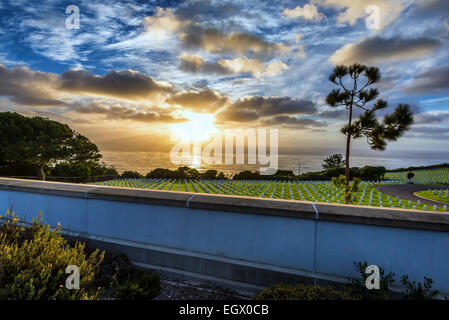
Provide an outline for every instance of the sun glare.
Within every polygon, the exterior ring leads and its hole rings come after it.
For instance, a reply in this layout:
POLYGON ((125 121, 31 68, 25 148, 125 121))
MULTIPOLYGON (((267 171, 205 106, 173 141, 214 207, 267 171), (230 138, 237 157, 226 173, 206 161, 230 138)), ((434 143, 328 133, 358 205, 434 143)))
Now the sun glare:
POLYGON ((205 141, 211 138, 214 134, 218 134, 219 132, 217 128, 215 128, 214 123, 215 119, 212 114, 201 114, 190 112, 184 112, 184 116, 190 120, 190 121, 183 123, 172 125, 171 128, 172 138, 179 140, 193 142, 198 142, 205 141))

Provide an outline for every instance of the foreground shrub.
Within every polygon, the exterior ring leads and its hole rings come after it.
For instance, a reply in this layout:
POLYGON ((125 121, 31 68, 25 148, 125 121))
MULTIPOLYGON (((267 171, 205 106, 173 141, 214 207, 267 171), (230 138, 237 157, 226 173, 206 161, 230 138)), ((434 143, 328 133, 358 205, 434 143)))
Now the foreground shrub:
MULTIPOLYGON (((104 257, 104 258, 99 267, 99 271, 95 278, 95 286, 105 288, 111 287, 113 280, 121 283, 128 279, 129 275, 133 273, 137 269, 129 260, 127 255, 119 252, 113 251, 106 251, 104 257)), ((94 249, 89 248, 88 251, 93 251, 94 249)))
POLYGON ((401 282, 405 289, 403 296, 403 300, 431 300, 435 298, 439 294, 439 290, 432 290, 433 280, 424 276, 424 284, 418 283, 414 281, 410 281, 407 275, 401 277, 401 282))
POLYGON ((432 290, 433 280, 424 276, 424 284, 414 281, 410 281, 408 275, 403 275, 400 281, 404 289, 403 294, 393 293, 390 289, 396 280, 394 280, 395 274, 393 273, 386 273, 383 268, 379 267, 379 289, 374 289, 368 290, 366 287, 366 280, 369 275, 365 271, 369 264, 366 262, 358 262, 353 264, 360 275, 360 278, 355 278, 351 279, 350 283, 346 286, 345 291, 359 299, 366 300, 389 300, 393 299, 412 300, 430 300, 435 298, 439 294, 439 290, 432 290))
POLYGON ((293 286, 284 284, 273 286, 259 292, 254 299, 259 300, 390 300, 394 299, 411 300, 429 300, 433 299, 439 294, 439 290, 432 290, 433 280, 424 276, 424 283, 418 283, 414 281, 410 281, 407 275, 401 276, 401 283, 405 289, 401 294, 392 292, 390 288, 395 281, 393 273, 386 273, 384 269, 379 266, 379 289, 367 289, 366 284, 366 280, 370 274, 365 273, 368 263, 366 262, 358 262, 353 264, 360 275, 360 278, 352 278, 349 283, 338 289, 330 287, 325 288, 317 286, 298 284, 293 286))
POLYGON ((387 274, 383 268, 379 267, 379 289, 374 289, 368 290, 366 287, 366 281, 369 275, 365 271, 368 266, 368 262, 358 262, 353 264, 360 276, 359 278, 352 278, 346 288, 346 289, 351 295, 355 296, 359 299, 364 300, 387 300, 391 299, 392 293, 390 289, 389 289, 394 282, 394 273, 389 273, 387 274))
POLYGON ((120 252, 112 251, 107 251, 99 267, 99 271, 95 278, 94 282, 96 287, 101 287, 104 289, 102 293, 105 297, 115 298, 123 300, 147 300, 152 299, 160 293, 160 276, 147 270, 138 270, 130 261, 127 255, 120 252))
POLYGON ((149 300, 154 298, 159 295, 161 287, 160 284, 160 279, 159 275, 155 274, 150 271, 144 270, 136 270, 130 274, 129 278, 125 280, 122 284, 118 285, 116 292, 116 298, 123 300, 149 300))
POLYGON ((20 223, 18 218, 7 212, 0 225, 0 263, 2 270, 0 277, 0 299, 65 299, 69 300, 76 299, 97 299, 100 291, 93 285, 95 274, 105 254, 96 250, 89 255, 85 254, 85 244, 78 242, 72 247, 62 238, 59 227, 53 230, 47 225, 42 224, 42 217, 41 213, 29 226, 25 227, 24 223, 20 223), (78 267, 80 272, 80 289, 74 289, 70 290, 65 287, 65 283, 69 274, 65 273, 68 265, 74 265, 78 267))
POLYGON ((255 299, 258 300, 353 300, 354 298, 349 294, 345 292, 336 290, 330 287, 324 287, 300 284, 294 285, 286 285, 282 284, 277 286, 273 286, 261 291, 256 295, 255 299))

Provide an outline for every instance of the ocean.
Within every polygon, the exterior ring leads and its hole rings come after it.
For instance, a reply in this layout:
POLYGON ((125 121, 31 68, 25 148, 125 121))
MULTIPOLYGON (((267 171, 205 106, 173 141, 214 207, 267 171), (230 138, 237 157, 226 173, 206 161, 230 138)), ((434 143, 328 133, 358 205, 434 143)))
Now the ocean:
MULTIPOLYGON (((176 169, 183 164, 175 164, 170 161, 169 153, 155 152, 138 152, 116 151, 102 151, 103 156, 102 161, 108 165, 113 167, 120 172, 127 170, 136 171, 142 174, 145 174, 156 168, 163 168, 176 169)), ((442 163, 449 162, 449 158, 427 158, 405 157, 397 158, 352 156, 351 159, 351 167, 362 167, 366 165, 379 166, 383 166, 389 169, 438 164, 442 163)), ((278 162, 278 168, 284 170, 291 170, 297 175, 298 169, 303 173, 322 170, 321 164, 326 156, 312 155, 302 155, 280 154, 278 162)), ((258 165, 238 164, 231 165, 219 164, 208 165, 203 163, 199 164, 186 163, 184 164, 202 171, 209 169, 214 169, 229 175, 245 170, 258 170, 262 166, 258 165)))

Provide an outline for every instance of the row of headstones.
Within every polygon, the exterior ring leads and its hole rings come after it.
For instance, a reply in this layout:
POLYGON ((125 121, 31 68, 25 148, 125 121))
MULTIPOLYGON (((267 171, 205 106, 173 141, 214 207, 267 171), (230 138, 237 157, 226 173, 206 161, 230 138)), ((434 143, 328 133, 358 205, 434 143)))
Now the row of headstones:
POLYGON ((441 198, 443 192, 445 198, 448 198, 449 190, 447 189, 445 190, 441 189, 437 189, 431 190, 433 189, 428 189, 429 192, 432 192, 433 195, 438 195, 439 198, 441 198))

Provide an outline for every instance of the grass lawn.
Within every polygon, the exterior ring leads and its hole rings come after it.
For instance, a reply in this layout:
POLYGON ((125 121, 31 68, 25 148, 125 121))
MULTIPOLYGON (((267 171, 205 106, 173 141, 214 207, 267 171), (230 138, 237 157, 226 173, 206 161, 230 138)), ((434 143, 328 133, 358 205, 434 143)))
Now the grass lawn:
POLYGON ((449 203, 448 191, 443 189, 442 191, 441 189, 441 195, 439 190, 433 191, 435 190, 429 191, 423 191, 415 192, 415 194, 421 197, 442 202, 449 203))
MULTIPOLYGON (((217 194, 245 196, 281 199, 333 203, 345 203, 344 198, 344 190, 335 186, 331 181, 284 181, 280 180, 276 181, 232 180, 212 180, 170 179, 118 179, 114 180, 94 183, 96 184, 103 185, 159 190, 217 194)), ((429 211, 441 211, 448 212, 447 207, 445 211, 442 204, 434 208, 433 206, 417 203, 386 195, 378 191, 377 187, 381 184, 396 184, 399 182, 389 181, 384 181, 380 184, 366 181, 363 181, 356 195, 353 204, 364 206, 398 208, 424 210, 429 211)), ((433 191, 424 191, 421 195, 430 199, 449 203, 446 190, 442 191, 440 199, 438 189, 433 195, 433 191)))

